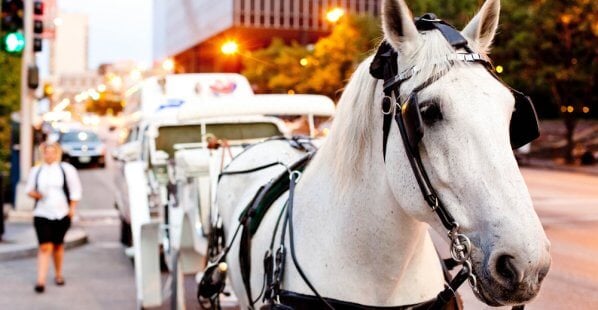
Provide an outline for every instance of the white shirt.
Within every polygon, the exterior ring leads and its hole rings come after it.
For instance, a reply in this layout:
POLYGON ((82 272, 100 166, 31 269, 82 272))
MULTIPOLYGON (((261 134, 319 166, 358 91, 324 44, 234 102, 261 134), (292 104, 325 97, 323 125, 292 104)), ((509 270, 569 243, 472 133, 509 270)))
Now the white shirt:
POLYGON ((78 174, 75 168, 70 163, 60 163, 56 162, 49 165, 45 163, 40 166, 33 167, 30 172, 27 182, 26 191, 28 193, 35 190, 36 184, 36 175, 40 170, 37 180, 37 191, 43 196, 37 203, 33 213, 34 216, 41 217, 53 220, 57 219, 61 219, 68 215, 69 209, 68 201, 63 190, 64 179, 59 163, 64 170, 71 200, 80 201, 82 194, 82 188, 78 174))

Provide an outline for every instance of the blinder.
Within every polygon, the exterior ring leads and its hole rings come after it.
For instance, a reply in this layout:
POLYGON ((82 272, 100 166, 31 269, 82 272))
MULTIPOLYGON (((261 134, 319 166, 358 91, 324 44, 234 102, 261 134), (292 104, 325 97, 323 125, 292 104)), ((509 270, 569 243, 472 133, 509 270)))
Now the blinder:
MULTIPOLYGON (((537 115, 530 97, 517 90, 510 89, 515 99, 515 103, 514 110, 511 117, 509 132, 512 149, 517 149, 529 143, 539 137, 539 128, 537 115)), ((402 106, 400 114, 395 117, 401 117, 405 126, 408 144, 412 152, 417 152, 419 143, 423 137, 424 133, 424 128, 417 93, 412 93, 407 100, 402 106)))
POLYGON ((539 128, 538 118, 533 104, 531 98, 519 91, 512 89, 510 89, 515 99, 515 106, 510 123, 510 139, 512 148, 515 149, 519 148, 539 137, 540 133, 539 128))
POLYGON ((406 132, 409 147, 410 147, 412 152, 418 152, 418 145, 422 138, 424 134, 424 130, 422 118, 419 107, 418 97, 416 93, 412 93, 409 97, 407 101, 403 104, 400 112, 394 117, 402 117, 406 132))
MULTIPOLYGON (((467 45, 467 40, 451 25, 439 19, 432 13, 428 13, 415 20, 416 28, 421 31, 438 30, 456 51, 461 48, 466 50, 470 54, 456 54, 461 61, 476 62, 483 64, 491 75, 511 90, 515 100, 514 112, 511 117, 509 132, 512 149, 517 149, 539 137, 539 128, 537 115, 531 99, 523 93, 510 87, 497 76, 491 63, 478 55, 473 53, 467 45)), ((408 79, 416 72, 414 68, 402 73, 396 72, 398 54, 388 42, 383 41, 378 50, 370 66, 370 72, 373 77, 384 80, 384 89, 386 96, 383 102, 383 112, 388 116, 392 109, 388 108, 389 95, 394 90, 398 90, 402 82, 408 79)), ((407 100, 396 113, 395 118, 400 117, 404 124, 406 133, 407 144, 412 152, 417 153, 419 144, 424 134, 424 128, 418 102, 418 92, 436 81, 432 78, 412 91, 407 100)), ((386 140, 390 125, 389 118, 385 116, 383 153, 385 157, 386 149, 386 140)))
MULTIPOLYGON (((511 117, 509 132, 512 149, 517 149, 529 143, 539 137, 540 134, 537 115, 533 104, 531 98, 519 91, 510 89, 515 99, 515 103, 514 110, 511 117)), ((408 144, 412 152, 417 152, 419 143, 423 137, 424 133, 424 128, 417 93, 412 93, 407 100, 402 106, 399 116, 397 112, 397 117, 401 117, 405 126, 408 144)))

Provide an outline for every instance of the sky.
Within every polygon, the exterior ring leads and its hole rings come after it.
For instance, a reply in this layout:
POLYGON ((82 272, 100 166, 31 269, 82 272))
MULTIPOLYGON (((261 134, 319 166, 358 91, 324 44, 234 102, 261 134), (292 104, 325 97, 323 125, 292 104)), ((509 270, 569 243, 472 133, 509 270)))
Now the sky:
POLYGON ((60 12, 81 13, 88 15, 89 24, 88 45, 88 63, 89 69, 96 69, 101 63, 109 63, 121 60, 134 60, 142 67, 149 67, 152 63, 152 0, 56 0, 60 12))

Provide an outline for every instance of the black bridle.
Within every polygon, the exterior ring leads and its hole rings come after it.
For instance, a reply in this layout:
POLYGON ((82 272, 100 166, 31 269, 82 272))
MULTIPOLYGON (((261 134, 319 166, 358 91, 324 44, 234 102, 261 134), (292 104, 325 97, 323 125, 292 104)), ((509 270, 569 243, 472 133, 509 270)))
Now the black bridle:
MULTIPOLYGON (((401 102, 400 88, 403 83, 419 72, 415 66, 404 72, 398 72, 398 54, 388 42, 382 42, 370 67, 370 74, 376 78, 384 80, 383 88, 385 96, 382 101, 383 123, 383 155, 385 161, 389 133, 393 118, 397 124, 409 162, 422 194, 425 201, 438 216, 441 222, 448 232, 448 236, 451 242, 450 250, 452 258, 458 266, 463 264, 463 268, 450 284, 451 289, 455 290, 468 278, 473 290, 477 292, 477 281, 471 265, 471 243, 468 237, 463 234, 459 233, 459 225, 455 219, 439 198, 433 187, 422 163, 418 147, 423 135, 423 128, 418 103, 418 93, 442 77, 448 70, 432 76, 409 93, 406 101, 401 102)), ((434 14, 429 13, 415 20, 417 30, 423 31, 438 30, 456 51, 462 50, 466 53, 455 52, 448 61, 474 62, 482 64, 490 74, 502 82, 497 76, 491 63, 484 57, 472 51, 468 46, 467 40, 453 27, 444 21, 437 19, 434 14)), ((530 99, 522 93, 511 88, 506 85, 512 92, 516 100, 516 111, 513 115, 511 126, 511 142, 514 149, 530 142, 539 136, 537 117, 530 99), (514 137, 513 132, 522 126, 525 130, 524 134, 514 137), (529 120, 533 120, 528 124, 519 124, 529 120)), ((439 294, 439 299, 444 294, 450 295, 448 288, 439 294)), ((522 310, 523 306, 517 306, 513 308, 522 310)))

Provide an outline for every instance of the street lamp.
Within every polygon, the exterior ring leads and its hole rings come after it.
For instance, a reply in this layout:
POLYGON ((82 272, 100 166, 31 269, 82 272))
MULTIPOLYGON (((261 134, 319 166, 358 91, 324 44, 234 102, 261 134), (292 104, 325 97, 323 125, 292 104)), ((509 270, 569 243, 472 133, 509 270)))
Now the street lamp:
POLYGON ((338 22, 340 19, 341 18, 344 16, 345 12, 342 8, 337 7, 330 10, 326 13, 326 18, 329 22, 334 23, 338 22))
POLYGON ((164 60, 162 64, 162 68, 166 71, 169 72, 173 72, 175 67, 175 64, 173 59, 171 58, 167 58, 169 59, 164 60))
POLYGON ((226 55, 233 55, 237 53, 238 53, 239 49, 238 43, 233 40, 229 40, 225 42, 222 45, 220 49, 223 54, 226 55))

